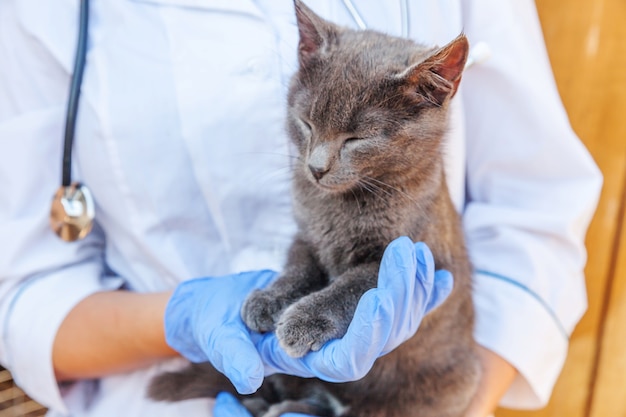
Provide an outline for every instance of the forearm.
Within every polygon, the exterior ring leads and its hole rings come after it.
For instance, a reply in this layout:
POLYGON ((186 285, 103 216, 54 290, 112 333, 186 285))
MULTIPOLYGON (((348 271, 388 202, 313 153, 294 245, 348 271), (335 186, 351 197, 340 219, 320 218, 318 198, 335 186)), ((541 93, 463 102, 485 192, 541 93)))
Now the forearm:
POLYGON ((178 355, 165 342, 163 323, 164 311, 171 293, 167 292, 142 294, 125 291, 98 292, 81 301, 65 318, 58 331, 53 346, 53 362, 56 376, 59 381, 99 377, 109 374, 137 369, 165 358, 178 355))
POLYGON ((497 406, 500 400, 512 383, 517 374, 517 370, 510 364, 495 353, 478 345, 478 352, 482 368, 482 375, 478 391, 464 417, 486 417, 492 414, 497 406))

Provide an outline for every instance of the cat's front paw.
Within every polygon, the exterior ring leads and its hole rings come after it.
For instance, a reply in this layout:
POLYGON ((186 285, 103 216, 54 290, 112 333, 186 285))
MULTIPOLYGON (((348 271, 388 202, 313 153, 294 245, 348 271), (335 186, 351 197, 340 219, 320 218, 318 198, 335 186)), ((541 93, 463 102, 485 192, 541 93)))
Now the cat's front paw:
POLYGON ((301 357, 310 351, 317 351, 329 340, 343 336, 345 330, 334 320, 329 317, 325 317, 323 313, 318 310, 307 308, 306 304, 296 303, 284 311, 279 320, 276 327, 276 335, 282 348, 291 356, 297 358, 301 357))
POLYGON ((241 315, 243 321, 251 330, 259 332, 269 332, 274 330, 276 322, 283 308, 276 296, 264 290, 256 290, 250 294, 242 306, 241 315))

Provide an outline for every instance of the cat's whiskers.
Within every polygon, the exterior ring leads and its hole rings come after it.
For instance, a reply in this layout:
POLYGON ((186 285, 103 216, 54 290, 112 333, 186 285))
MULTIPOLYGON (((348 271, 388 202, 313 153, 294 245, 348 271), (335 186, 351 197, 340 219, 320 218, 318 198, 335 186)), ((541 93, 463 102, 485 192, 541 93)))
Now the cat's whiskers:
POLYGON ((351 187, 350 191, 353 195, 355 199, 356 203, 357 201, 357 206, 359 211, 359 215, 362 215, 361 205, 359 204, 358 203, 358 198, 356 194, 352 188, 351 187))
POLYGON ((304 162, 304 161, 299 155, 287 154, 276 152, 269 152, 265 151, 263 152, 255 151, 252 151, 248 152, 241 152, 237 154, 244 155, 251 155, 249 154, 258 155, 268 155, 284 157, 292 159, 294 159, 300 162, 304 162))
POLYGON ((358 183, 359 187, 364 190, 370 193, 374 196, 377 197, 385 203, 390 208, 389 200, 385 198, 390 196, 389 192, 383 189, 379 186, 373 183, 367 181, 367 179, 363 178, 358 183))
POLYGON ((278 167, 274 170, 269 172, 262 173, 254 178, 256 182, 260 183, 263 181, 267 181, 275 179, 275 178, 284 176, 285 173, 292 173, 297 166, 304 163, 304 160, 298 155, 288 154, 276 152, 265 152, 251 151, 249 152, 240 152, 239 155, 265 155, 278 156, 282 158, 288 158, 287 165, 278 167))
POLYGON ((391 194, 388 190, 384 189, 378 185, 372 182, 371 182, 369 178, 366 178, 362 180, 363 184, 367 185, 366 189, 373 193, 377 191, 376 195, 381 197, 384 195, 390 198, 391 194))
POLYGON ((382 181, 376 179, 372 177, 366 176, 364 178, 370 181, 371 186, 374 183, 381 184, 377 186, 381 191, 385 191, 389 196, 394 195, 388 190, 384 190, 383 187, 387 187, 392 190, 396 192, 401 196, 405 198, 416 205, 420 205, 415 199, 405 192, 400 189, 382 181))
MULTIPOLYGON (((254 181, 259 183, 263 182, 272 181, 279 177, 285 176, 286 174, 290 174, 293 170, 293 166, 287 166, 285 167, 281 167, 267 173, 263 173, 256 177, 254 181)), ((288 176, 291 178, 291 175, 288 176)))

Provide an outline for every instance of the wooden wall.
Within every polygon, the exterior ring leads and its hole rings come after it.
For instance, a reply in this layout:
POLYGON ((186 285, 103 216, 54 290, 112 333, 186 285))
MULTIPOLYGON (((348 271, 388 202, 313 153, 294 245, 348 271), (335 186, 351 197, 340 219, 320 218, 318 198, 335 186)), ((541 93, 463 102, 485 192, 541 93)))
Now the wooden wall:
POLYGON ((531 412, 499 410, 496 417, 626 417, 626 0, 536 0, 546 42, 560 92, 574 128, 588 148, 604 174, 605 182, 599 207, 587 237, 588 252, 587 281, 590 308, 572 336, 568 359, 549 404, 545 409, 531 412))

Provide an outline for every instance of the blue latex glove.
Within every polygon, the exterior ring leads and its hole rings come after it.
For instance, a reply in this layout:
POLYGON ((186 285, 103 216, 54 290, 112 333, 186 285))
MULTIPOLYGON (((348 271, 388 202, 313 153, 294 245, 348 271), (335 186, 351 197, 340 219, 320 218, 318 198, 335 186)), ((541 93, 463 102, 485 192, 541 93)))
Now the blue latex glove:
POLYGON ((242 404, 233 396, 225 392, 221 392, 216 398, 216 399, 213 411, 213 417, 253 417, 242 404))
MULTIPOLYGON (((307 377, 316 377, 333 382, 343 382, 362 378, 370 369, 377 358, 392 350, 414 335, 425 314, 440 305, 447 297, 452 289, 453 279, 451 274, 444 270, 435 272, 432 254, 424 243, 413 244, 408 238, 404 237, 393 241, 385 251, 379 273, 378 287, 368 291, 360 300, 352 322, 343 338, 329 342, 316 352, 311 352, 301 358, 296 359, 288 356, 279 346, 274 334, 256 335, 256 345, 265 363, 265 374, 278 372, 307 377)), ((251 417, 250 413, 231 394, 219 393, 214 408, 214 417, 251 417)), ((299 414, 289 413, 281 417, 312 417, 299 414)))
MULTIPOLYGON (((235 397, 227 393, 223 392, 217 396, 213 411, 213 416, 216 417, 253 417, 252 416, 243 405, 242 406, 235 397)), ((282 414, 282 417, 313 417, 308 415, 293 413, 282 414)))
POLYGON ((265 287, 277 274, 270 271, 250 272, 218 278, 202 278, 184 282, 177 287, 168 304, 165 315, 165 329, 167 344, 193 362, 210 361, 216 369, 225 374, 241 394, 253 393, 261 386, 264 376, 278 372, 307 377, 317 377, 328 381, 343 382, 362 378, 370 369, 377 358, 395 348, 415 333, 424 315, 443 302, 452 289, 452 275, 446 271, 434 271, 434 261, 426 245, 419 243, 414 245, 408 238, 400 238, 389 244, 381 264, 378 286, 364 294, 357 307, 355 316, 344 337, 327 343, 322 349, 297 359, 288 356, 279 346, 274 334, 259 335, 251 333, 242 322, 239 313, 244 300, 253 289, 265 287))
POLYGON ((258 389, 264 379, 264 368, 260 357, 251 339, 250 332, 240 318, 240 312, 243 302, 251 291, 266 286, 276 277, 277 273, 270 271, 256 271, 215 278, 201 278, 182 282, 175 290, 167 305, 164 318, 165 322, 165 333, 167 344, 192 362, 211 362, 214 367, 228 377, 238 391, 243 394, 250 394, 258 389))
POLYGON ((280 347, 277 339, 273 333, 255 336, 255 343, 265 365, 265 374, 283 373, 304 377, 316 377, 329 382, 346 382, 360 379, 368 373, 377 358, 389 352, 414 335, 425 315, 438 306, 446 299, 453 287, 453 276, 446 270, 435 271, 433 255, 424 243, 413 244, 409 238, 402 237, 395 240, 386 248, 379 272, 378 286, 365 293, 359 301, 354 317, 344 337, 328 342, 319 351, 311 352, 301 358, 292 358, 280 347))

